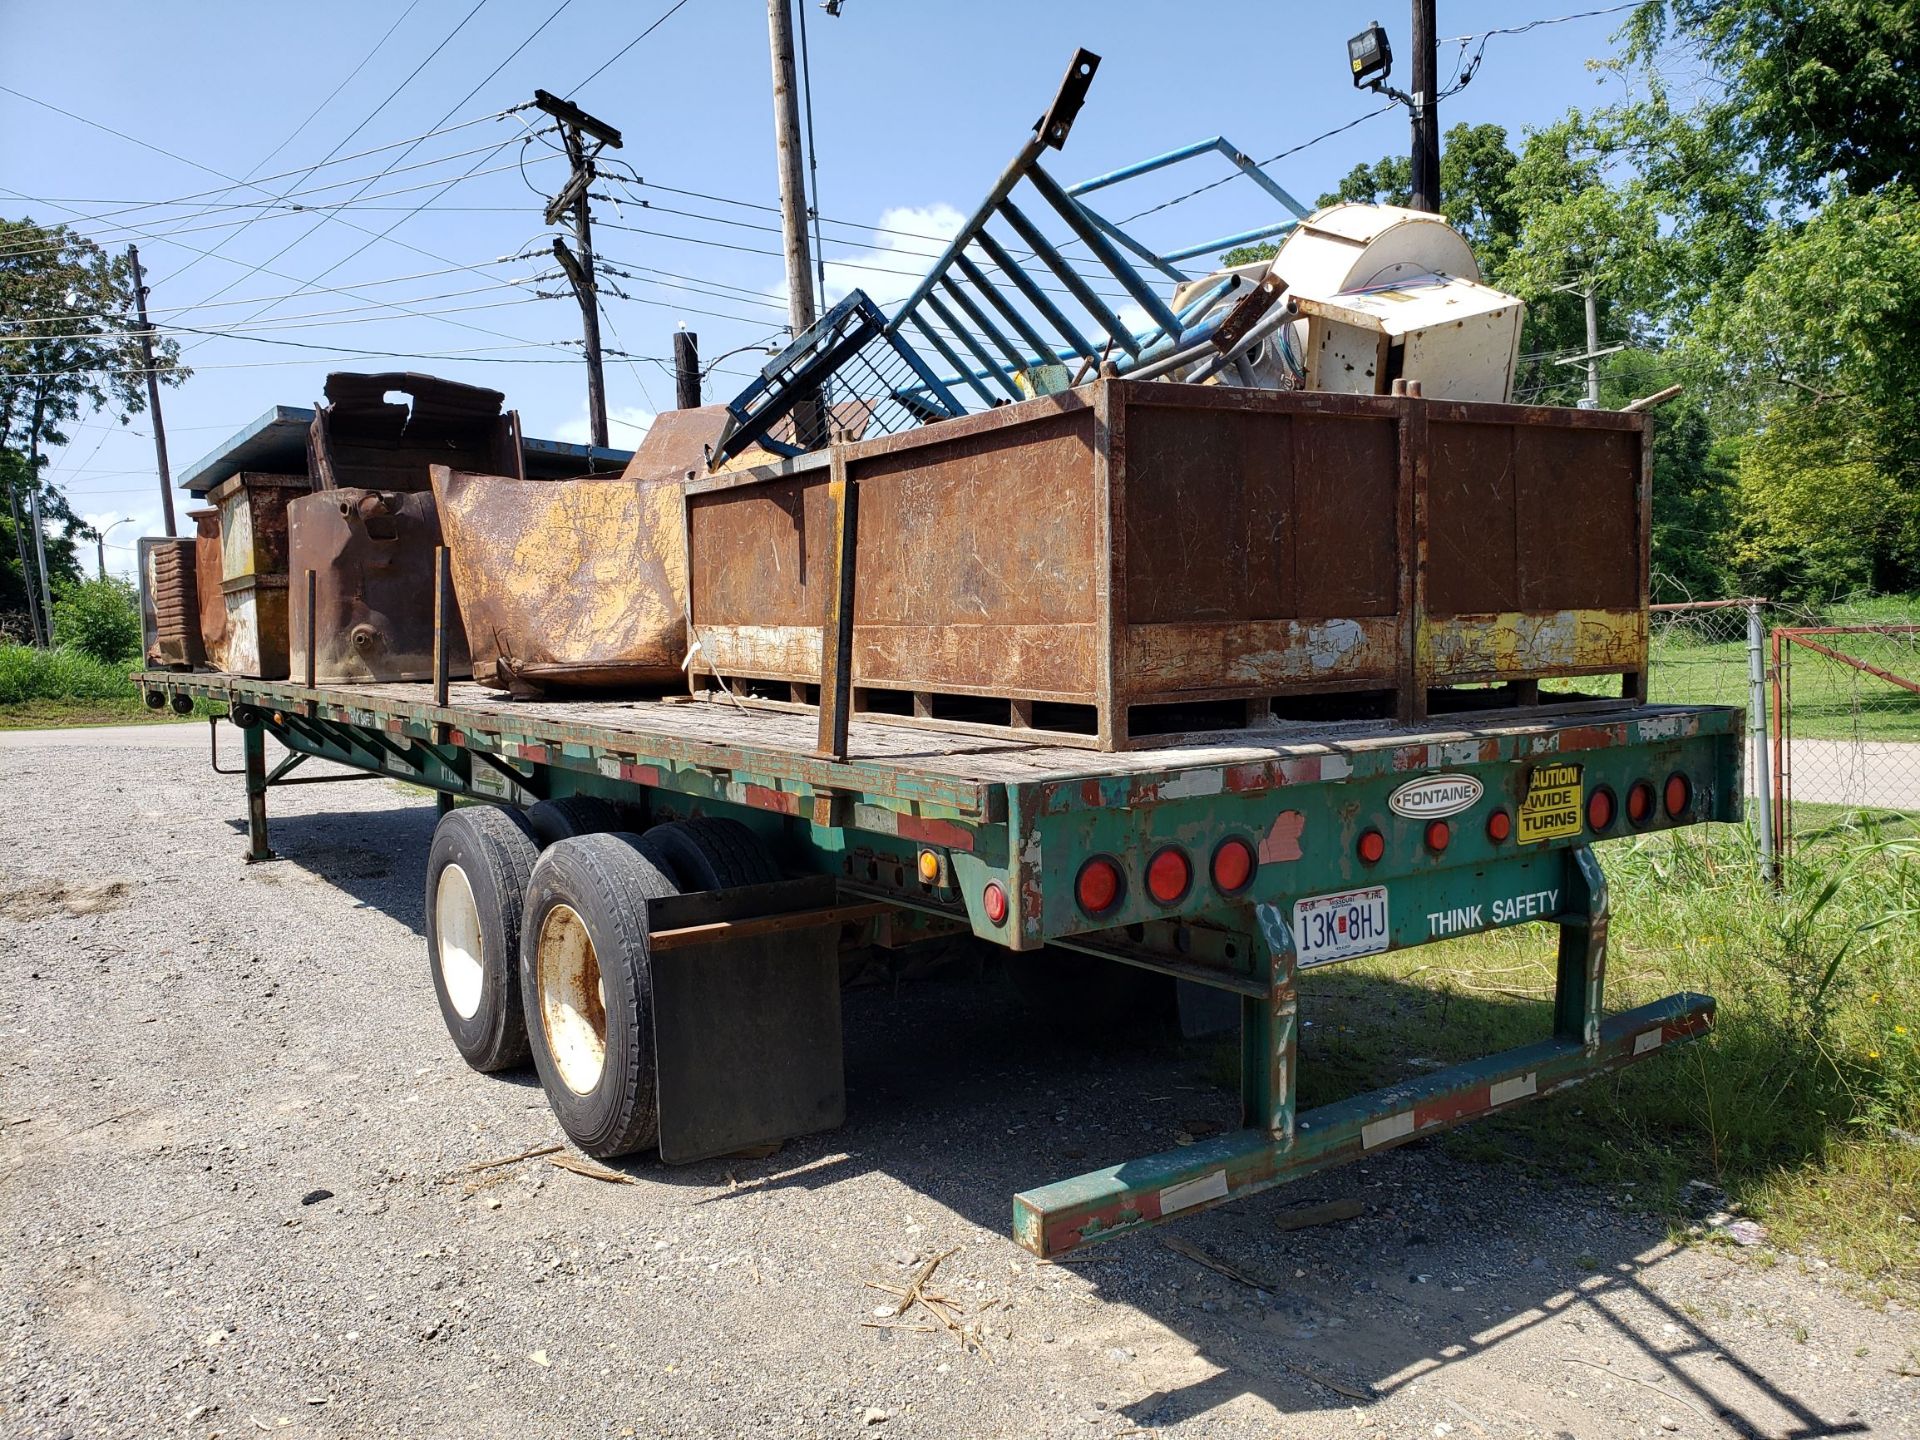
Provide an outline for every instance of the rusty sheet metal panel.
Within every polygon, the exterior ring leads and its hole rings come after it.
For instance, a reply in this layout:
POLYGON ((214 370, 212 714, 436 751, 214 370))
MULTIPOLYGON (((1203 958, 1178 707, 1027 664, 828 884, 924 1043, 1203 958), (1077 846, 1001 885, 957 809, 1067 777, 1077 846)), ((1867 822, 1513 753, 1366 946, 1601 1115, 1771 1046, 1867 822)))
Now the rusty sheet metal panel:
POLYGON ((254 575, 220 582, 218 590, 226 616, 225 659, 220 668, 230 674, 266 680, 283 679, 289 677, 288 612, 288 588, 286 575, 254 575))
POLYGON ((357 374, 338 372, 327 376, 325 401, 318 405, 309 438, 309 465, 316 489, 357 488, 390 491, 426 492, 430 488, 429 467, 436 464, 524 478, 517 413, 501 411, 504 399, 500 392, 411 373, 357 374))
POLYGON ((223 580, 229 580, 254 575, 284 575, 288 570, 287 503, 312 489, 308 476, 241 472, 208 491, 208 502, 219 509, 223 580))
MULTIPOLYGON (((290 559, 293 585, 292 638, 293 673, 304 679, 307 662, 306 572, 315 572, 314 638, 316 683, 431 680, 434 673, 434 556, 442 538, 434 498, 427 494, 347 488, 320 492, 295 500, 289 507, 290 559)), ((463 678, 468 667, 464 634, 455 615, 448 634, 450 671, 463 678)))
POLYGON ((707 471, 709 450, 722 434, 731 414, 725 405, 712 405, 663 412, 657 415, 621 475, 627 480, 669 480, 680 482, 707 471))
POLYGON ((143 650, 150 664, 176 668, 197 668, 205 663, 205 653, 201 636, 197 573, 197 539, 144 537, 138 543, 145 642, 143 650))
MULTIPOLYGON (((1099 696, 1103 580, 1098 556, 1105 525, 1094 483, 1094 414, 1084 397, 1051 398, 1008 410, 901 436, 918 444, 875 443, 849 451, 848 476, 861 487, 861 535, 857 552, 853 675, 860 686, 1094 704, 1099 696)), ((703 659, 722 672, 806 684, 820 677, 822 617, 834 579, 827 564, 826 463, 822 458, 736 476, 688 499, 692 610, 703 659)))
POLYGON ((196 585, 203 655, 208 667, 218 671, 226 671, 228 655, 228 618, 222 590, 223 571, 220 518, 218 508, 208 507, 187 512, 196 527, 195 553, 196 585))
POLYGON ((1416 641, 1416 665, 1430 686, 1476 684, 1577 675, 1643 673, 1647 660, 1646 527, 1651 484, 1645 415, 1511 406, 1428 406, 1424 591, 1416 641))
POLYGON ((530 482, 434 466, 432 483, 444 518, 454 586, 471 640, 474 678, 521 692, 563 688, 654 687, 683 683, 682 663, 686 655, 685 547, 681 484, 672 481, 607 478, 530 482))

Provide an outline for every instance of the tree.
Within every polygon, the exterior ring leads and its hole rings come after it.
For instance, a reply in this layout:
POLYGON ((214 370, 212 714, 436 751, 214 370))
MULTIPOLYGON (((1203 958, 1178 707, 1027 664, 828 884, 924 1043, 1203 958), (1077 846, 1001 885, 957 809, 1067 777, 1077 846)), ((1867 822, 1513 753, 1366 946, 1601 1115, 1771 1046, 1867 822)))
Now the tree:
POLYGON ((1920 76, 1920 12, 1910 0, 1651 0, 1630 21, 1628 59, 1650 61, 1670 34, 1690 42, 1728 81, 1727 112, 1741 142, 1783 173, 1791 190, 1803 199, 1814 199, 1830 177, 1839 177, 1848 192, 1858 197, 1892 184, 1920 188, 1920 106, 1915 103, 1916 76, 1920 76))
MULTIPOLYGON (((73 537, 88 533, 63 496, 42 478, 47 449, 68 443, 67 423, 112 406, 123 423, 147 408, 130 264, 63 226, 46 227, 24 220, 0 220, 0 464, 8 490, 9 545, 0 555, 0 594, 39 592, 29 513, 37 498, 42 518, 70 553, 73 537)), ((154 363, 163 384, 178 385, 191 373, 178 365, 178 345, 170 339, 154 340, 154 363)), ((49 541, 48 566, 52 571, 58 544, 49 541)))

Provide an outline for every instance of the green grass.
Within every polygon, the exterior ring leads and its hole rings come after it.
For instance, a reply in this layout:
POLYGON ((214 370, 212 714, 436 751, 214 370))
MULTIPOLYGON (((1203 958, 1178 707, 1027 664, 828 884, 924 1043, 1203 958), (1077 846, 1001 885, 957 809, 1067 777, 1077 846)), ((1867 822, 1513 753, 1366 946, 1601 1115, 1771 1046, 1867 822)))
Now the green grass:
MULTIPOLYGON (((1791 681, 1791 734, 1798 739, 1920 740, 1920 696, 1803 647, 1792 646, 1788 664, 1791 681)), ((1743 632, 1744 611, 1701 612, 1676 620, 1658 616, 1651 647, 1649 689, 1652 700, 1670 703, 1746 704, 1748 692, 1748 660, 1743 632), (1702 635, 1731 637, 1704 642, 1702 635)), ((1901 635, 1810 636, 1818 643, 1920 684, 1920 633, 1901 635)), ((1920 624, 1920 597, 1884 597, 1829 606, 1817 622, 1825 625, 1920 624)))
MULTIPOLYGON (((136 662, 108 663, 67 647, 43 651, 30 646, 0 645, 0 729, 43 728, 89 725, 163 722, 190 718, 175 715, 170 709, 156 711, 146 708, 129 677, 136 662)), ((197 704, 195 715, 208 713, 197 704)))
MULTIPOLYGON (((1760 882, 1752 837, 1743 827, 1715 826, 1602 845, 1613 905, 1606 1006, 1613 1012, 1684 989, 1713 994, 1719 1003, 1717 1028, 1702 1041, 1536 1105, 1462 1129, 1445 1142, 1466 1158, 1521 1165, 1538 1174, 1625 1186, 1645 1204, 1678 1218, 1684 1183, 1697 1178, 1724 1186, 1734 1205, 1763 1222, 1778 1245, 1827 1258, 1882 1295, 1919 1296, 1920 1292, 1920 1032, 1920 821, 1882 815, 1835 816, 1817 837, 1803 838, 1783 897, 1760 882)), ((1555 938, 1548 926, 1528 926, 1316 971, 1303 978, 1300 1104, 1305 1108, 1550 1034, 1555 938)))

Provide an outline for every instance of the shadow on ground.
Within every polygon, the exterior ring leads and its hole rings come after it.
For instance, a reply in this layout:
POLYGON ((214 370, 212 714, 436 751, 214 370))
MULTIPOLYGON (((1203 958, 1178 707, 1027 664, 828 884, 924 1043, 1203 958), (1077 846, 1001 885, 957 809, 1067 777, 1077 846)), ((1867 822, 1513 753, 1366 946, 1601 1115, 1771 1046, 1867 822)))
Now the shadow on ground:
MULTIPOLYGON (((1864 1423, 1829 1419, 1743 1358, 1707 1312, 1663 1294, 1664 1226, 1602 1193, 1540 1182, 1513 1166, 1466 1162, 1426 1141, 1182 1221, 1171 1233, 1240 1273, 1233 1280, 1166 1246, 1158 1233, 1130 1236, 1067 1258, 1100 1294, 1181 1337, 1197 1352, 1182 1383, 1165 1384, 1121 1411, 1137 1427, 1167 1427, 1252 1395, 1285 1413, 1369 1406, 1454 1365, 1563 1321, 1572 1327, 1559 1349, 1570 1386, 1624 1347, 1659 1384, 1611 1368, 1612 1379, 1658 1390, 1649 1405, 1713 1420, 1739 1434, 1802 1437, 1862 1433, 1864 1423), (1365 1213, 1345 1224, 1282 1232, 1274 1218, 1299 1204, 1357 1196, 1365 1213)), ((1014 1192, 1173 1146, 1181 1136, 1237 1124, 1237 1106, 1208 1047, 1186 1047, 1154 1033, 1089 1035, 1024 1007, 998 964, 950 966, 942 978, 851 989, 843 996, 848 1120, 841 1130, 790 1141, 772 1156, 666 1167, 643 1157, 621 1167, 640 1180, 710 1189, 697 1203, 722 1207, 756 1190, 816 1191, 879 1170, 975 1225, 1006 1233, 1014 1192)), ((433 809, 412 808, 275 818, 272 840, 279 855, 418 931, 433 809)), ((1430 1004, 1430 993, 1382 979, 1363 997, 1342 986, 1341 1013, 1430 1004)), ((1302 1046, 1303 1090, 1318 1058, 1337 1074, 1343 1041, 1308 1028, 1302 1046)), ((1485 1416, 1450 1398, 1469 1434, 1515 1420, 1504 1396, 1484 1395, 1485 1416)), ((1497 1030, 1491 1010, 1511 1003, 1454 996, 1448 1024, 1497 1030)), ((1579 1124, 1578 1092, 1547 1105, 1540 1129, 1579 1124)), ((1306 985, 1302 1011, 1312 1020, 1315 992, 1306 985)), ((1558 1393, 1543 1376, 1534 1397, 1558 1393)), ((1013 1345, 1053 1339, 1018 1333, 1013 1345)))

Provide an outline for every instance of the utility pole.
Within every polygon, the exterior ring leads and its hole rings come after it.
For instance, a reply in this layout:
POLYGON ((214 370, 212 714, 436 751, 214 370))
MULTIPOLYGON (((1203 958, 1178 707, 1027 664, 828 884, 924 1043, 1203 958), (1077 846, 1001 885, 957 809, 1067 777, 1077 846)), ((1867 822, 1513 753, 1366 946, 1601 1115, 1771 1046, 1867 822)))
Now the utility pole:
POLYGON ((553 240, 553 250, 572 287, 582 312, 583 341, 588 371, 588 408, 592 445, 603 448, 609 446, 608 427, 590 219, 589 188, 596 175, 592 162, 603 147, 622 148, 621 132, 545 90, 536 90, 534 104, 559 122, 563 142, 573 168, 569 182, 545 209, 545 223, 555 225, 563 214, 572 212, 574 235, 579 251, 577 258, 559 236, 553 240), (588 139, 599 142, 589 148, 588 139))
POLYGON ((1590 277, 1583 291, 1587 350, 1586 367, 1587 409, 1598 409, 1600 401, 1600 387, 1598 367, 1599 351, 1596 287, 1590 277))
POLYGON ((47 380, 43 378, 37 382, 29 441, 29 510, 38 570, 40 628, 44 645, 51 648, 53 621, 49 571, 46 558, 44 539, 44 526, 40 503, 41 487, 39 442, 47 395, 47 380))
POLYGON ((681 328, 673 335, 673 347, 676 383, 676 406, 682 409, 698 408, 701 403, 701 380, 698 357, 698 336, 694 333, 681 328))
POLYGON ((159 382, 154 366, 151 342, 153 332, 148 320, 146 306, 147 292, 136 246, 130 245, 128 252, 137 311, 139 337, 147 389, 161 493, 165 533, 170 538, 177 534, 169 464, 160 399, 159 382))
POLYGON ((1411 171, 1411 209, 1438 214, 1441 208, 1438 109, 1436 0, 1412 0, 1411 35, 1412 40, 1411 171))
POLYGON ((790 0, 768 0, 775 125, 791 327, 796 338, 811 327, 816 318, 807 229, 807 206, 790 0))

